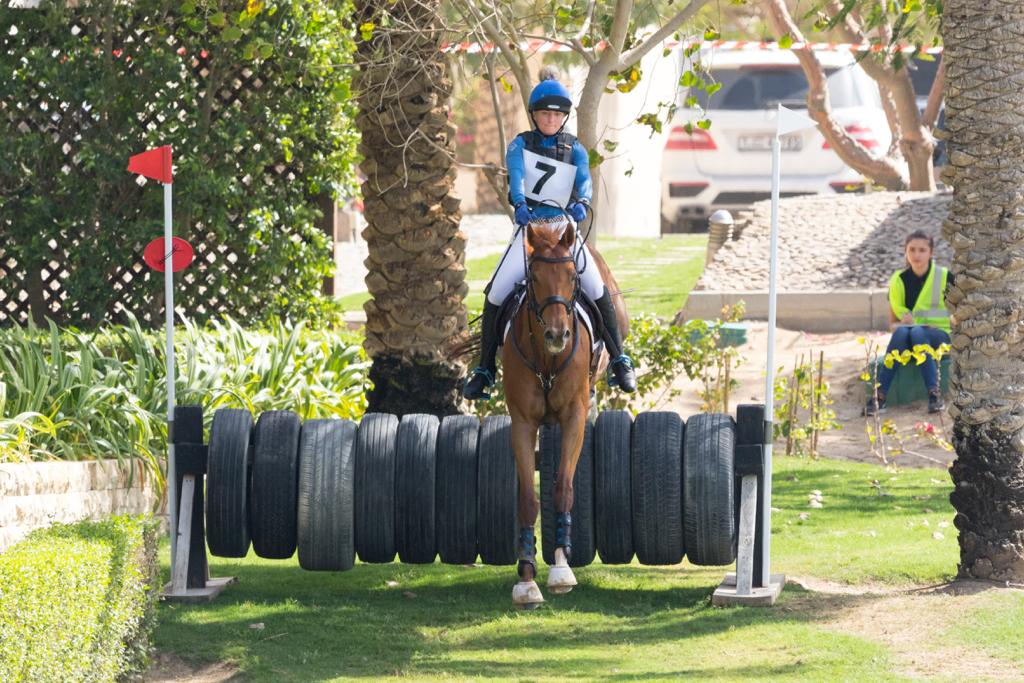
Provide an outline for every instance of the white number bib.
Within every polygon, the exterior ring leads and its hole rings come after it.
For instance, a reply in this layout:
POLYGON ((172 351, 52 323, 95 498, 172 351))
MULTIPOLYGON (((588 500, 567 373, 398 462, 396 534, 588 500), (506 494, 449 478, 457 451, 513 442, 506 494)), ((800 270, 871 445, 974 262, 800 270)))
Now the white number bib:
POLYGON ((523 151, 525 170, 524 187, 526 197, 535 201, 550 204, 554 203, 561 207, 567 206, 571 198, 576 176, 577 167, 572 164, 545 157, 524 149, 523 151))

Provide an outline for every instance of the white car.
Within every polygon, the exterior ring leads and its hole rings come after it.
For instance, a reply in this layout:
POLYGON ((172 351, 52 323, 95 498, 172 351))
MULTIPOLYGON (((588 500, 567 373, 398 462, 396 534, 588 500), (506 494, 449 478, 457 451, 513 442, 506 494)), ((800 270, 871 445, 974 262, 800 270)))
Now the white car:
MULTIPOLYGON (((720 89, 709 98, 705 91, 693 92, 712 124, 707 131, 694 127, 689 135, 683 126, 687 122, 695 123, 703 116, 700 108, 679 108, 662 155, 662 232, 680 232, 704 226, 707 217, 717 209, 735 210, 771 196, 771 140, 776 128, 777 104, 806 114, 807 81, 794 54, 788 50, 720 50, 699 52, 703 64, 710 70, 711 81, 722 84, 720 89)), ((881 155, 889 149, 891 136, 875 82, 864 73, 850 52, 814 51, 825 70, 832 109, 836 120, 869 151, 881 155)), ((863 177, 842 162, 815 128, 785 136, 782 140, 782 175, 781 196, 858 191, 863 190, 863 177)))

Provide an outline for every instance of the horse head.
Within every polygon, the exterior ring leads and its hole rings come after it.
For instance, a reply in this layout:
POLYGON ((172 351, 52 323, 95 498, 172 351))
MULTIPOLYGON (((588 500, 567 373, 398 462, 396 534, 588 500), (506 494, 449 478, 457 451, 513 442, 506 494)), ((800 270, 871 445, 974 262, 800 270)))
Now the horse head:
POLYGON ((530 310, 537 322, 543 329, 543 340, 546 351, 553 355, 561 353, 570 341, 573 331, 572 321, 579 285, 579 278, 574 257, 575 229, 564 219, 553 223, 533 222, 527 226, 525 244, 527 263, 527 299, 530 310))

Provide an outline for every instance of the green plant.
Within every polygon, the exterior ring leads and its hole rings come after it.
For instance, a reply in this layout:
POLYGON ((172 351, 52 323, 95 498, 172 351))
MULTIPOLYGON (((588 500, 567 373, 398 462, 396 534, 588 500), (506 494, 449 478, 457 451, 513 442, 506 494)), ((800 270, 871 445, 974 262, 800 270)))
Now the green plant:
MULTIPOLYGON (((941 413, 939 413, 940 426, 938 430, 931 423, 916 423, 913 435, 908 436, 901 433, 893 420, 881 418, 878 413, 878 391, 880 387, 877 376, 879 348, 875 341, 859 337, 857 341, 865 347, 866 367, 859 377, 866 383, 870 397, 874 404, 874 414, 866 419, 865 429, 872 454, 884 464, 889 464, 890 455, 909 454, 941 465, 938 460, 908 447, 909 439, 914 438, 939 447, 947 451, 953 451, 946 433, 946 427, 941 413)), ((929 357, 937 364, 937 372, 941 374, 941 360, 950 348, 950 344, 941 344, 937 349, 925 344, 917 344, 911 349, 889 351, 881 361, 887 369, 897 364, 905 366, 914 360, 917 365, 923 364, 929 357)))
POLYGON ((837 421, 830 392, 830 384, 824 380, 825 365, 823 352, 819 352, 816 369, 813 361, 814 355, 812 351, 805 360, 802 353, 788 376, 784 374, 784 368, 779 368, 774 387, 775 408, 774 425, 774 438, 786 437, 786 455, 798 454, 818 457, 818 435, 823 431, 841 428, 841 424, 837 421))
MULTIPOLYGON (((53 458, 68 459, 117 458, 138 467, 161 487, 166 431, 165 356, 162 332, 147 332, 129 315, 129 324, 88 332, 56 326, 0 329, 0 461, 21 461, 53 458)), ((272 409, 291 409, 306 419, 327 416, 355 418, 364 412, 368 361, 349 333, 326 329, 308 330, 304 325, 272 321, 267 329, 247 329, 229 318, 201 328, 187 321, 176 337, 177 374, 176 383, 177 402, 203 404, 208 422, 216 408, 228 405, 245 407, 254 412, 272 409)))
POLYGON ((161 323, 162 278, 130 271, 146 243, 160 234, 162 192, 151 184, 143 189, 124 168, 128 154, 164 144, 174 146, 174 214, 177 234, 206 249, 215 262, 199 259, 178 282, 177 307, 200 320, 226 310, 246 321, 308 314, 333 263, 328 240, 319 224, 318 197, 326 193, 344 197, 355 193, 356 136, 349 86, 351 70, 343 66, 354 49, 349 3, 258 1, 238 4, 232 11, 212 0, 118 2, 107 0, 79 3, 45 0, 30 12, 0 2, 0 101, 8 104, 0 118, 0 249, 26 273, 25 285, 36 322, 45 314, 62 322, 96 327, 120 307, 161 323), (66 259, 70 263, 61 281, 65 295, 58 308, 43 305, 44 282, 35 275, 66 259))
POLYGON ((116 517, 105 521, 60 525, 37 531, 0 556, 0 680, 12 682, 57 681, 115 681, 134 671, 141 671, 148 662, 150 637, 156 622, 155 614, 158 574, 156 559, 156 525, 151 518, 116 517))

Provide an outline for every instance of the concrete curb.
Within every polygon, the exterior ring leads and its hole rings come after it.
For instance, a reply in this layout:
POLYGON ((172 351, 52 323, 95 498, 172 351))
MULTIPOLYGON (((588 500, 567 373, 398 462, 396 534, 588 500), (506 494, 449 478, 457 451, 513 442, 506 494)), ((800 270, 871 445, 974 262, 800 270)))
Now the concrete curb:
MULTIPOLYGON (((889 317, 888 293, 886 289, 779 292, 777 296, 777 324, 783 328, 819 333, 855 330, 887 330, 889 317)), ((744 301, 746 309, 744 320, 768 320, 768 291, 761 290, 742 292, 708 291, 692 291, 682 311, 686 319, 714 319, 720 317, 722 307, 744 301)))

